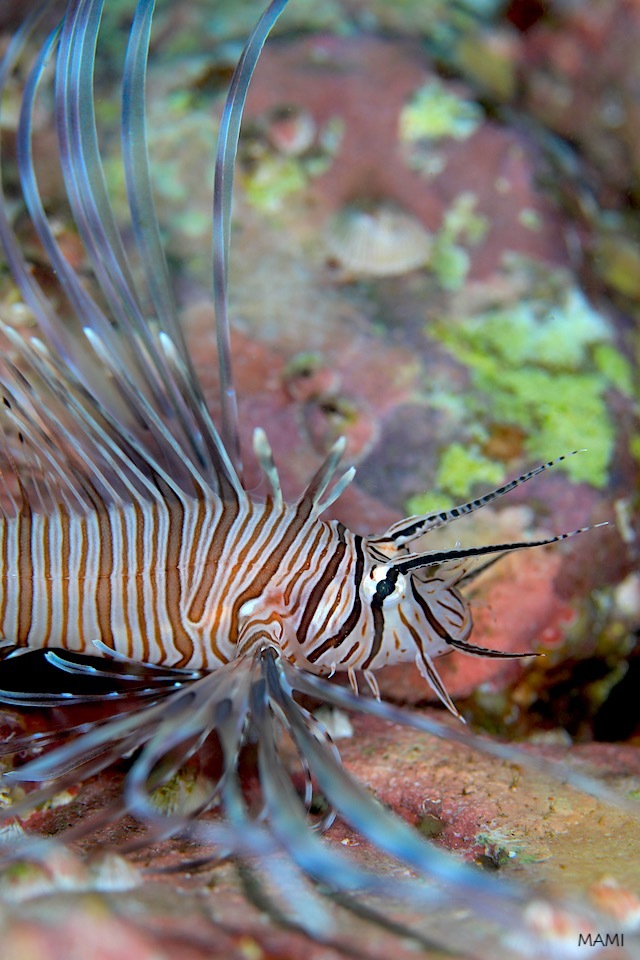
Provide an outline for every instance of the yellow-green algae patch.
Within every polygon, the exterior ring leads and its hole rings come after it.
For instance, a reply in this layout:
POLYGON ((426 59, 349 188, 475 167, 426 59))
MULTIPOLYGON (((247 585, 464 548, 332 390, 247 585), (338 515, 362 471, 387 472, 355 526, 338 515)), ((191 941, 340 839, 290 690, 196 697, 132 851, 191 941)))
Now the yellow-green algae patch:
POLYGON ((470 491, 469 477, 473 477, 473 483, 482 483, 492 487, 501 483, 504 478, 504 469, 502 465, 487 458, 473 448, 454 443, 447 448, 440 460, 436 480, 436 484, 439 489, 446 489, 455 497, 466 497, 470 491))
POLYGON ((401 140, 410 142, 439 139, 449 137, 459 140, 464 140, 473 134, 483 119, 483 109, 472 101, 463 99, 439 80, 434 79, 418 89, 402 109, 399 118, 399 134, 401 140))
POLYGON ((409 516, 418 516, 447 510, 454 506, 454 498, 438 492, 428 492, 411 497, 406 501, 404 512, 409 516))
POLYGON ((435 275, 441 288, 450 291, 455 291, 461 289, 467 277, 471 260, 468 252, 461 244, 460 240, 473 247, 483 240, 489 225, 487 218, 476 211, 477 197, 473 192, 462 192, 452 203, 444 215, 442 225, 433 238, 429 268, 435 275))
POLYGON ((250 174, 244 177, 244 186, 247 198, 256 209, 272 213, 280 210, 284 202, 293 194, 300 193, 307 186, 308 178, 302 165, 298 159, 289 157, 265 156, 250 174))
POLYGON ((338 115, 329 119, 318 132, 313 144, 300 155, 292 156, 280 154, 270 146, 266 140, 256 142, 245 149, 251 155, 251 162, 245 165, 240 180, 244 188, 246 199, 257 210, 266 214, 277 214, 284 208, 289 198, 302 193, 311 180, 324 174, 329 170, 340 147, 344 134, 344 123, 338 115))
POLYGON ((530 285, 518 302, 490 309, 453 321, 445 318, 429 326, 428 333, 444 344, 469 369, 471 388, 465 398, 464 419, 473 439, 467 445, 453 444, 443 451, 437 477, 437 489, 457 497, 466 497, 476 485, 497 482, 504 476, 504 464, 491 459, 483 448, 493 426, 515 426, 525 432, 524 450, 531 459, 543 461, 578 448, 586 448, 586 455, 570 458, 561 465, 575 482, 587 482, 600 489, 606 485, 616 431, 607 407, 606 391, 613 387, 628 395, 633 390, 630 364, 611 342, 611 331, 606 319, 591 306, 582 292, 560 271, 530 285))

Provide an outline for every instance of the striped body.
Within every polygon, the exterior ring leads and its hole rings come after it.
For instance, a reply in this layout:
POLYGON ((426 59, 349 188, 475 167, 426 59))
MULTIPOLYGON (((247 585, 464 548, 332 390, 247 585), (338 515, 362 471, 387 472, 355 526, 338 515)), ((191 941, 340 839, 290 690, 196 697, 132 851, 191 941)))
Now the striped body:
POLYGON ((446 648, 447 629, 464 638, 471 626, 465 607, 453 589, 442 595, 441 581, 431 579, 420 595, 411 582, 403 602, 389 603, 378 614, 370 602, 374 571, 381 566, 367 540, 346 530, 341 523, 309 517, 305 504, 275 506, 273 499, 256 504, 247 497, 228 503, 213 497, 116 505, 83 514, 62 507, 47 514, 24 510, 0 523, 0 555, 2 563, 0 618, 3 639, 23 648, 57 647, 83 653, 96 653, 91 641, 98 639, 129 658, 155 664, 210 670, 261 644, 274 644, 295 662, 322 673, 340 669, 376 669, 388 661, 414 659, 421 647, 435 655, 446 648))

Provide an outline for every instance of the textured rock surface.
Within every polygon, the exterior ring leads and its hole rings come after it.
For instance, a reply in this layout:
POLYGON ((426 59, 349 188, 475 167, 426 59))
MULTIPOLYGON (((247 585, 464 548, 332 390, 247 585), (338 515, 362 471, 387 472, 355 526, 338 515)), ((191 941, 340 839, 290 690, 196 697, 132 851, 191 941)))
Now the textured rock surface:
MULTIPOLYGON (((257 424, 267 429, 289 497, 302 487, 335 437, 344 432, 359 475, 333 512, 359 532, 379 532, 401 515, 467 499, 548 458, 585 445, 590 450, 543 477, 434 543, 505 541, 607 520, 612 524, 555 549, 508 557, 474 584, 475 643, 517 651, 542 650, 544 659, 505 662, 450 655, 437 666, 466 714, 492 729, 534 733, 539 722, 555 744, 526 748, 587 770, 628 796, 638 789, 637 631, 640 618, 637 499, 639 448, 634 403, 637 375, 637 230, 624 193, 637 191, 636 4, 626 0, 577 5, 560 3, 530 24, 516 1, 500 23, 451 17, 449 3, 306 4, 291 22, 328 31, 319 37, 286 32, 267 48, 251 94, 238 168, 231 271, 235 361, 244 447, 257 424), (332 218, 346 206, 395 205, 418 222, 431 238, 428 262, 400 276, 355 275, 331 253, 332 218), (514 104, 580 145, 591 164, 586 172, 575 154, 560 178, 548 160, 545 137, 495 107, 512 97, 514 104), (300 147, 290 151, 281 118, 294 106, 308 126, 300 147), (423 50, 440 36, 457 56, 464 81, 423 50), (568 731, 587 740, 596 728, 630 745, 568 744, 568 731), (379 35, 356 32, 367 21, 379 35)), ((333 907, 319 920, 327 945, 277 925, 274 915, 286 905, 275 895, 269 911, 250 905, 232 864, 159 876, 150 868, 183 863, 199 851, 183 842, 167 842, 135 855, 133 873, 117 863, 102 871, 72 857, 14 869, 0 879, 0 934, 3 960, 130 957, 134 960, 275 960, 414 957, 416 944, 367 926, 333 907)), ((638 822, 542 776, 395 728, 357 720, 354 737, 339 746, 350 770, 433 841, 508 878, 580 894, 611 917, 592 929, 631 930, 638 920, 638 822)), ((173 51, 168 68, 160 50, 149 80, 150 147, 162 220, 189 337, 211 406, 217 408, 211 310, 201 300, 208 277, 210 165, 216 122, 210 106, 228 78, 229 56, 217 50, 218 30, 233 38, 245 34, 250 5, 226 4, 215 19, 207 2, 160 10, 159 32, 173 51), (181 56, 178 26, 191 26, 182 49, 210 54, 181 56)), ((513 956, 514 944, 450 903, 426 917, 403 916, 461 955, 513 956)), ((116 793, 118 778, 107 774, 30 820, 31 828, 56 833, 116 793)), ((62 241, 75 266, 84 263, 49 157, 53 139, 39 116, 36 149, 62 241)), ((412 703, 430 695, 410 669, 395 668, 379 678, 385 695, 412 703)), ((1 318, 28 331, 29 319, 3 273, 0 300, 1 318)), ((328 838, 369 863, 384 863, 344 825, 336 824, 328 838)), ((533 922, 553 939, 562 937, 563 920, 533 910, 533 922)), ((130 824, 104 833, 89 853, 136 835, 130 824)), ((116 208, 123 210, 117 158, 106 166, 116 208)), ((29 237, 28 254, 53 297, 56 287, 29 237)), ((9 711, 0 718, 3 737, 20 729, 9 711)), ((574 946, 578 930, 568 924, 563 944, 574 946)), ((247 455, 247 482, 257 484, 257 470, 247 455)), ((100 109, 113 113, 108 85, 100 109)), ((40 730, 46 718, 28 720, 40 730)))
MULTIPOLYGON (((0 924, 4 957, 64 958, 77 957, 187 958, 333 958, 352 956, 354 948, 374 958, 415 956, 416 944, 363 923, 326 901, 302 899, 299 885, 292 887, 288 902, 271 886, 269 868, 262 874, 251 867, 244 882, 259 881, 263 898, 258 907, 250 903, 231 864, 164 874, 157 872, 200 856, 202 849, 180 841, 157 843, 134 856, 129 866, 117 856, 103 858, 103 846, 133 839, 136 832, 131 824, 125 829, 101 831, 98 842, 84 844, 84 861, 62 851, 51 851, 40 865, 16 865, 0 875, 0 924), (277 922, 278 911, 299 919, 317 921, 326 944, 312 943, 302 933, 284 930, 277 922)), ((628 813, 610 808, 538 772, 527 771, 519 760, 510 762, 489 759, 466 748, 374 721, 356 721, 353 739, 339 741, 346 767, 432 841, 508 880, 528 883, 532 890, 531 917, 536 917, 535 897, 552 892, 564 899, 578 893, 589 902, 589 922, 572 920, 561 939, 559 917, 537 916, 537 925, 552 943, 575 946, 578 930, 626 930, 628 941, 638 920, 638 833, 628 813)), ((500 934, 487 921, 444 900, 431 915, 382 905, 385 917, 411 923, 424 936, 463 954, 482 945, 497 957, 512 957, 515 936, 525 948, 529 938, 525 928, 500 934)), ((527 746, 527 754, 549 758, 596 777, 627 797, 637 787, 640 770, 637 750, 627 747, 527 746)), ((115 789, 113 778, 101 778, 82 789, 75 800, 37 817, 39 829, 49 833, 72 823, 115 789)), ((398 870, 338 821, 326 838, 369 866, 398 870)))

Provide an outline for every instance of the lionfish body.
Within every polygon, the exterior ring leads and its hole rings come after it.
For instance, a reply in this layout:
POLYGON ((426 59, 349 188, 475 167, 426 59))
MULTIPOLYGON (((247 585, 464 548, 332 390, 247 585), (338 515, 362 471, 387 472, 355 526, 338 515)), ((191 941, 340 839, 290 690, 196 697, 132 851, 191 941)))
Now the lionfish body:
MULTIPOLYGON (((264 502, 254 502, 235 479, 224 497, 203 486, 196 495, 158 488, 154 494, 106 503, 97 491, 82 490, 87 502, 83 510, 57 501, 51 491, 49 510, 43 510, 23 492, 23 501, 0 524, 0 628, 3 639, 19 648, 59 648, 77 653, 96 653, 95 639, 129 660, 194 670, 210 670, 270 643, 292 662, 318 674, 363 671, 376 688, 371 673, 388 663, 415 661, 422 674, 452 711, 456 712, 431 661, 451 647, 497 656, 500 652, 476 650, 466 641, 471 629, 470 609, 455 585, 465 572, 459 565, 424 576, 423 567, 461 559, 471 551, 455 550, 413 555, 401 544, 452 518, 450 514, 407 519, 379 537, 363 537, 319 516, 331 501, 321 499, 334 472, 342 447, 340 443, 295 504, 283 504, 272 466, 269 472, 277 488, 264 502), (418 572, 402 572, 416 564, 418 572)), ((256 452, 270 459, 264 435, 260 434, 256 452)), ((457 507, 453 514, 469 512, 476 504, 457 507)), ((477 548, 476 553, 499 551, 499 547, 477 548)), ((337 486, 343 486, 354 473, 349 470, 337 486)))
POLYGON ((319 673, 347 670, 377 670, 387 662, 415 659, 432 671, 431 659, 452 643, 465 640, 470 630, 469 609, 445 575, 424 580, 400 575, 389 596, 376 605, 377 588, 392 566, 382 551, 383 544, 352 533, 336 521, 324 521, 317 516, 322 507, 308 494, 297 503, 254 502, 240 491, 229 501, 203 491, 199 499, 158 496, 156 500, 100 505, 82 512, 57 503, 48 513, 22 507, 0 525, 2 576, 0 619, 2 637, 20 647, 64 649, 79 653, 95 653, 94 638, 133 660, 208 671, 266 643, 273 643, 293 662, 319 673))
MULTIPOLYGON (((505 656, 470 644, 471 614, 460 589, 470 577, 468 561, 538 544, 518 543, 411 552, 416 539, 486 505, 547 468, 547 463, 481 498, 443 513, 405 518, 377 536, 363 537, 321 516, 353 478, 354 470, 338 473, 345 443, 338 441, 295 502, 285 503, 267 438, 256 430, 253 447, 269 493, 259 501, 242 487, 229 352, 226 292, 233 167, 244 99, 261 47, 287 0, 274 0, 258 23, 239 61, 221 122, 214 194, 214 287, 223 423, 220 435, 210 419, 176 316, 149 177, 144 104, 147 57, 154 0, 138 0, 123 75, 122 152, 135 250, 145 279, 142 285, 132 277, 127 250, 111 207, 99 150, 93 101, 93 68, 104 0, 69 0, 27 76, 18 131, 18 165, 24 203, 71 310, 63 317, 44 295, 22 251, 1 194, 0 237, 14 279, 38 323, 39 334, 26 338, 3 326, 1 447, 4 484, 0 505, 0 637, 6 658, 44 648, 50 664, 87 682, 84 694, 0 689, 3 702, 36 707, 113 700, 123 708, 108 720, 2 744, 0 756, 51 745, 5 778, 39 787, 11 812, 17 813, 126 756, 132 757, 121 808, 163 831, 187 829, 190 817, 159 818, 151 797, 210 736, 219 740, 224 768, 199 809, 221 805, 226 819, 221 848, 246 853, 284 849, 302 872, 337 890, 391 893, 387 881, 328 850, 306 820, 312 777, 332 808, 381 849, 448 886, 451 896, 513 922, 515 904, 524 905, 525 895, 448 858, 383 809, 344 771, 326 730, 295 699, 298 693, 469 743, 469 735, 356 693, 360 673, 376 695, 375 671, 387 664, 411 660, 450 710, 457 713, 435 670, 432 659, 453 647, 478 655, 505 656), (39 195, 32 148, 34 114, 47 70, 53 70, 60 163, 69 202, 102 295, 94 298, 63 255, 39 195), (256 818, 243 799, 237 757, 250 736, 256 747, 264 811, 256 818), (280 751, 283 731, 296 746, 308 789, 301 798, 280 751), (90 687, 94 679, 129 684, 127 699, 90 687), (321 678, 348 671, 354 691, 321 678)), ((31 36, 52 5, 47 3, 19 30, 0 65, 0 95, 31 36)), ((431 907, 439 898, 429 887, 395 884, 410 899, 431 907)), ((512 756, 496 743, 483 748, 499 756, 512 756)))

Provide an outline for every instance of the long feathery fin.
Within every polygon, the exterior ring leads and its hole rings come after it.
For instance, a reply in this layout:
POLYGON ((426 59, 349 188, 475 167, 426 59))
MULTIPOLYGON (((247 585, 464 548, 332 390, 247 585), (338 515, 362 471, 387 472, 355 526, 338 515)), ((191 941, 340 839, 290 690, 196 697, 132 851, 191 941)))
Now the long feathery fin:
POLYGON ((527 767, 553 777, 599 800, 637 816, 640 811, 639 803, 614 790, 596 779, 567 766, 564 762, 533 755, 519 747, 492 738, 480 736, 460 725, 443 722, 425 714, 366 696, 357 696, 346 686, 333 683, 319 676, 299 669, 280 657, 278 666, 291 690, 308 695, 339 708, 377 717, 388 722, 421 731, 445 741, 452 741, 507 762, 527 767))
POLYGON ((177 315, 166 259, 164 252, 151 184, 147 144, 145 99, 147 67, 151 28, 156 0, 140 0, 136 8, 127 47, 123 77, 122 96, 121 141, 125 179, 131 215, 131 225, 144 268, 151 298, 161 329, 168 333, 179 352, 183 362, 191 371, 191 364, 177 315))
MULTIPOLYGON (((186 452, 191 448, 191 457, 197 462, 203 458, 198 430, 163 361, 163 355, 158 349, 129 269, 127 256, 109 199, 98 143, 93 96, 88 96, 86 91, 92 91, 96 48, 104 0, 72 0, 60 37, 56 78, 56 100, 62 167, 74 216, 97 278, 118 322, 136 349, 136 364, 154 398, 154 405, 173 427, 186 452)), ((97 330, 107 345, 112 338, 97 330)))
MULTIPOLYGON (((304 755, 318 784, 330 803, 351 826, 381 849, 412 867, 450 886, 449 894, 454 890, 475 897, 480 901, 489 900, 493 906, 507 911, 522 900, 522 893, 512 885, 505 884, 493 878, 488 883, 486 875, 456 860, 419 837, 409 825, 383 808, 365 787, 348 774, 325 745, 312 734, 300 713, 299 707, 288 690, 288 678, 280 672, 273 650, 264 652, 264 670, 271 704, 280 708, 298 748, 304 755)), ((283 769, 271 754, 270 762, 261 766, 261 781, 268 776, 270 770, 283 769)), ((429 896, 438 898, 443 893, 432 890, 429 896)), ((262 734, 260 743, 272 741, 262 734)))
MULTIPOLYGON (((75 312, 97 327, 107 326, 107 320, 83 287, 78 277, 62 253, 46 215, 39 191, 34 165, 32 144, 34 111, 41 83, 58 44, 61 30, 61 25, 50 33, 42 47, 28 75, 23 93, 17 136, 17 154, 20 179, 25 203, 36 231, 53 268, 56 273, 75 312)), ((51 308, 45 311, 35 309, 35 314, 47 337, 60 355, 66 358, 75 369, 80 365, 78 351, 73 349, 70 337, 66 334, 61 320, 51 308)), ((43 294, 27 267, 29 277, 28 284, 21 283, 21 291, 32 308, 39 303, 43 294)), ((5 249, 9 250, 17 242, 13 234, 4 241, 5 249)))
POLYGON ((104 0, 70 0, 60 36, 55 84, 56 112, 62 167, 70 203, 84 243, 106 297, 117 318, 126 324, 139 310, 124 248, 110 202, 98 143, 93 90, 96 51, 104 0))
POLYGON ((223 494, 225 486, 233 489, 236 495, 240 496, 244 495, 244 489, 226 448, 212 419, 196 379, 192 374, 191 365, 185 363, 174 342, 163 330, 158 333, 159 344, 164 353, 177 386, 187 400, 207 448, 207 452, 215 472, 214 478, 209 478, 213 488, 220 487, 223 494))
MULTIPOLYGON (((168 448, 166 452, 173 451, 188 476, 194 484, 197 493, 202 493, 207 485, 206 477, 201 473, 197 465, 186 456, 178 443, 170 433, 165 435, 163 422, 149 403, 135 392, 135 384, 131 382, 126 368, 119 365, 104 343, 91 329, 87 328, 85 333, 97 355, 102 359, 107 369, 111 371, 116 381, 121 387, 125 396, 137 401, 144 414, 151 429, 156 431, 163 441, 163 451, 168 448)), ((226 492, 223 486, 219 494, 223 497, 231 490, 234 497, 245 497, 244 491, 234 472, 230 477, 220 476, 220 481, 225 481, 228 486, 226 492)), ((170 475, 157 463, 153 465, 170 487, 177 490, 176 483, 180 484, 180 479, 170 475)))
MULTIPOLYGON (((20 290, 22 297, 33 313, 42 329, 46 330, 49 337, 63 356, 69 356, 68 344, 62 342, 52 305, 37 283, 21 249, 8 217, 8 209, 1 178, 2 165, 0 162, 0 238, 11 273, 20 290)), ((40 23, 50 6, 50 2, 46 1, 29 15, 12 37, 0 63, 0 110, 6 85, 11 74, 24 51, 25 46, 30 36, 40 23)), ((58 32, 57 28, 45 43, 43 49, 47 51, 46 57, 50 58, 58 32)), ((21 177, 25 173, 21 169, 21 177)))
POLYGON ((213 286, 222 416, 222 438, 239 475, 242 469, 238 424, 237 401, 233 379, 228 312, 228 269, 234 172, 242 115, 250 82, 263 46, 271 30, 287 4, 288 0, 273 0, 260 18, 246 43, 232 77, 221 120, 216 153, 213 208, 213 286))
MULTIPOLYGON (((187 457, 200 465, 214 489, 219 471, 234 475, 229 460, 222 469, 219 451, 222 446, 204 409, 200 388, 187 362, 187 377, 180 390, 168 365, 166 351, 158 349, 158 339, 147 322, 127 264, 127 257, 109 200, 99 152, 91 91, 97 38, 103 4, 101 0, 74 0, 68 7, 63 21, 46 39, 27 77, 18 128, 18 164, 24 199, 35 228, 63 290, 81 324, 94 331, 130 373, 129 382, 135 385, 136 396, 142 393, 163 419, 165 435, 171 434, 182 449, 174 470, 181 472, 180 461, 187 457), (117 321, 116 327, 87 292, 81 280, 63 254, 46 215, 38 188, 32 148, 34 117, 38 93, 55 53, 57 120, 61 164, 71 208, 97 278, 117 321)), ((136 421, 137 403, 119 396, 105 380, 93 355, 73 329, 63 322, 47 301, 25 261, 4 207, 0 204, 0 234, 12 271, 48 342, 80 381, 108 408, 117 421, 130 428, 136 421)), ((15 37, 0 65, 0 83, 4 86, 38 20, 32 16, 15 37)), ((139 100, 146 58, 132 51, 129 60, 130 84, 139 100)), ((181 336, 176 324, 167 319, 168 333, 181 355, 181 336)), ((160 260, 155 269, 145 260, 145 272, 161 273, 160 260)), ((139 442, 149 440, 143 425, 137 429, 139 442)), ((132 137, 144 132, 132 121, 132 137)), ((237 476, 227 478, 231 486, 240 486, 237 476)), ((141 207, 148 213, 148 204, 143 197, 141 207)))
POLYGON ((399 521, 387 529, 384 534, 369 539, 372 544, 384 544, 389 542, 398 547, 410 542, 428 532, 484 507, 521 485, 571 456, 584 452, 584 450, 578 450, 560 456, 539 466, 479 498, 457 506, 445 511, 429 514, 412 516, 399 521))
MULTIPOLYGON (((53 650, 47 650, 44 654, 45 660, 63 672, 75 675, 100 679, 115 679, 140 683, 142 678, 140 672, 126 673, 121 670, 109 669, 101 665, 73 660, 73 653, 66 651, 60 652, 53 650)), ((145 683, 175 686, 178 681, 184 682, 184 677, 180 678, 180 672, 169 668, 156 668, 156 675, 147 675, 143 678, 145 683)), ((198 679, 199 675, 190 671, 185 679, 198 679)))
POLYGON ((356 476, 356 468, 353 466, 346 470, 344 474, 339 478, 329 492, 325 499, 318 503, 317 510, 318 514, 322 513, 330 507, 341 496, 344 491, 350 484, 356 476))
POLYGON ((85 393, 81 384, 74 381, 72 374, 61 367, 59 360, 36 339, 26 342, 9 328, 1 328, 38 381, 38 390, 5 358, 3 377, 8 393, 13 388, 16 395, 16 409, 6 410, 7 416, 23 426, 35 442, 42 428, 50 439, 43 439, 40 453, 58 464, 58 470, 69 475, 65 486, 71 489, 85 509, 96 509, 96 483, 101 496, 119 502, 123 499, 161 499, 156 477, 165 476, 169 487, 179 491, 174 481, 136 438, 115 421, 97 399, 85 393))

